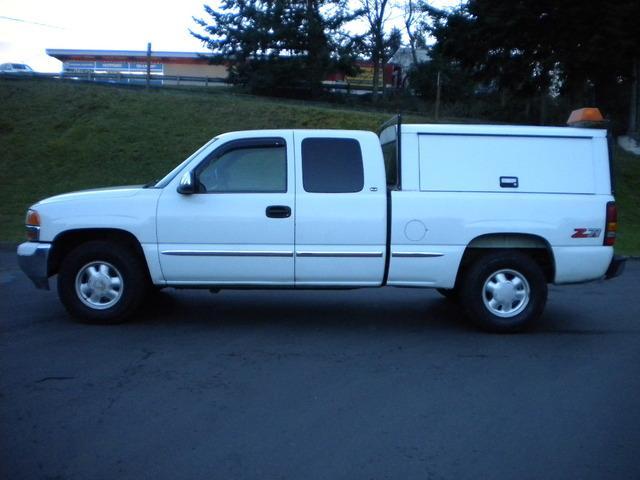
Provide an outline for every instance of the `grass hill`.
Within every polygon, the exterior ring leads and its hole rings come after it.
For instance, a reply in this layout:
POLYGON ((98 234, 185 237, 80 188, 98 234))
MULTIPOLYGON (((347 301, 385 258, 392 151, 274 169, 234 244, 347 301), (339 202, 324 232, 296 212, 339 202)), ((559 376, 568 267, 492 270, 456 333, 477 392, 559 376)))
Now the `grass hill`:
MULTIPOLYGON (((17 241, 23 238, 23 219, 26 208, 37 200, 51 195, 74 190, 104 186, 142 183, 160 177, 213 136, 226 131, 269 128, 334 128, 375 130, 391 114, 343 108, 330 105, 231 94, 226 89, 188 90, 135 89, 123 87, 31 79, 27 80, 0 79, 0 173, 0 240, 17 241)), ((619 198, 622 228, 620 246, 628 252, 640 252, 640 201, 639 186, 640 160, 627 155, 619 155, 619 198)), ((414 116, 410 121, 429 121, 414 116)))

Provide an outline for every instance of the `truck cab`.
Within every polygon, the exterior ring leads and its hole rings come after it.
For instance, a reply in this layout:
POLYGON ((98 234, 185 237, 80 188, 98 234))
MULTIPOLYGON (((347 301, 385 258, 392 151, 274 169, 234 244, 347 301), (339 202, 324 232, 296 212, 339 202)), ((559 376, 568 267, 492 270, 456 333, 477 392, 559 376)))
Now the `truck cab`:
POLYGON ((387 218, 385 176, 379 142, 374 133, 357 131, 267 130, 222 135, 181 173, 161 181, 156 188, 161 188, 157 206, 157 250, 164 283, 172 285, 251 286, 381 286, 385 261, 387 218))

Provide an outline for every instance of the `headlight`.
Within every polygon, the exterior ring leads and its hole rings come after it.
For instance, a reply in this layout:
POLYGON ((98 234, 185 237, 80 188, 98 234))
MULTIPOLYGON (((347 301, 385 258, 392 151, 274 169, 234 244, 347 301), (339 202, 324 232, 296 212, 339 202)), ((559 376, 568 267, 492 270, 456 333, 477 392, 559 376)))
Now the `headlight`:
POLYGON ((39 241, 40 229, 40 217, 37 211, 30 209, 27 212, 25 223, 26 227, 26 236, 28 241, 39 241))

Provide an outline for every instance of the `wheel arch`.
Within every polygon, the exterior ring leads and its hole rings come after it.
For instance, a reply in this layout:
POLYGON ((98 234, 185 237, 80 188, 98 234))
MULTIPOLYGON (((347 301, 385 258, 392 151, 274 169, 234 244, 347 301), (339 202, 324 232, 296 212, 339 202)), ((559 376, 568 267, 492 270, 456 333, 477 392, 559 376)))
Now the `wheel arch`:
POLYGON ((458 270, 456 281, 456 287, 464 271, 468 267, 480 257, 489 252, 499 250, 516 250, 524 253, 531 257, 541 268, 548 283, 552 283, 555 278, 555 261, 552 248, 549 242, 543 237, 535 234, 519 233, 491 233, 477 236, 469 242, 464 251, 458 270))
POLYGON ((113 242, 126 247, 130 249, 142 259, 147 267, 147 275, 149 275, 147 262, 140 242, 134 234, 124 229, 112 228, 85 228, 68 230, 60 233, 53 239, 47 267, 49 277, 59 272, 61 263, 70 252, 81 244, 91 241, 106 241, 113 242))

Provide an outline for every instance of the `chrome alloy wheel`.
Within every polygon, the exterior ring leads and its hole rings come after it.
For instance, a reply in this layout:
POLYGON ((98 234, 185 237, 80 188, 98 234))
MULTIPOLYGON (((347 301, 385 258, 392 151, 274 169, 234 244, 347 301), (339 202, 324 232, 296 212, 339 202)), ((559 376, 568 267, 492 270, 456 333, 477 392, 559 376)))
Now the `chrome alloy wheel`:
POLYGON ((100 310, 108 309, 117 303, 122 296, 124 284, 122 274, 111 264, 104 261, 94 261, 89 263, 80 269, 76 277, 75 286, 76 293, 79 299, 87 306, 93 309, 100 310))
POLYGON ((508 269, 502 269, 491 274, 485 282, 483 288, 482 294, 485 307, 494 315, 505 318, 514 317, 524 310, 528 304, 530 299, 530 287, 528 282, 522 274, 514 270, 508 269))

